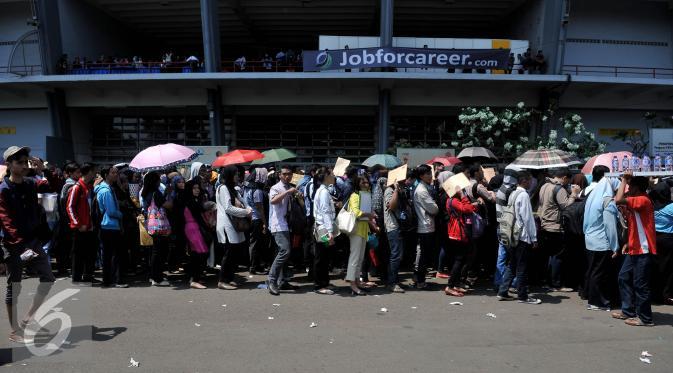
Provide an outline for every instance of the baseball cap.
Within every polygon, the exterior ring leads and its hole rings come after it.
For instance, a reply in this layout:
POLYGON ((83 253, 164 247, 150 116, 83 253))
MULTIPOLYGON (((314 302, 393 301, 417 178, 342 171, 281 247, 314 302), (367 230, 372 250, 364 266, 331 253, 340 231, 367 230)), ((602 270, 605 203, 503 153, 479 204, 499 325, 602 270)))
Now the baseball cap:
POLYGON ((31 149, 30 148, 25 146, 21 147, 17 146, 12 146, 8 148, 7 148, 3 155, 5 163, 6 161, 7 163, 8 158, 22 151, 27 151, 25 152, 30 153, 31 149))

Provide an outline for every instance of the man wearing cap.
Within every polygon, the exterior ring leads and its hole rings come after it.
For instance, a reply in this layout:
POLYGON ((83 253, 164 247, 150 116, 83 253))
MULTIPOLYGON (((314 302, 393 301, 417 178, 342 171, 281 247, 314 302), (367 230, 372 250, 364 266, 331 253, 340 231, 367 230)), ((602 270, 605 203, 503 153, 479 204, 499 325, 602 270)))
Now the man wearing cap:
MULTIPOLYGON (((21 343, 31 342, 25 340, 20 334, 31 322, 34 315, 43 302, 55 280, 46 254, 42 248, 41 236, 47 236, 41 230, 41 211, 38 203, 37 194, 50 192, 49 184, 45 179, 37 181, 23 176, 27 174, 30 149, 26 147, 11 146, 4 153, 4 159, 7 166, 7 174, 0 186, 0 224, 4 233, 3 240, 4 247, 7 253, 7 259, 0 255, 0 269, 7 269, 7 286, 6 301, 8 317, 11 329, 9 339, 14 342, 21 343), (38 274, 40 282, 29 310, 21 321, 17 323, 17 301, 21 288, 22 270, 24 264, 38 274), (26 255, 22 260, 22 254, 30 254, 30 249, 35 255, 26 255)), ((42 173, 43 163, 34 157, 31 161, 38 175, 42 173)))

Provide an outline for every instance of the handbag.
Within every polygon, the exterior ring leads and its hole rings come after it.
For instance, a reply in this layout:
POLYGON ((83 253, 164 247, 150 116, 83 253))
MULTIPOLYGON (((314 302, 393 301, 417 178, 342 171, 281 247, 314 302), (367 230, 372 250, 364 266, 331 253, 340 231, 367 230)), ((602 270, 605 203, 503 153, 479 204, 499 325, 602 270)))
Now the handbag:
POLYGON ((153 246, 153 238, 149 235, 145 226, 145 220, 144 216, 140 215, 138 218, 139 235, 140 243, 141 246, 153 246))
POLYGON ((151 236, 167 236, 171 234, 171 228, 170 223, 166 215, 165 211, 163 207, 159 208, 156 205, 153 197, 147 212, 148 217, 147 222, 147 233, 151 236))
POLYGON ((356 226, 356 218, 354 214, 348 209, 348 204, 343 207, 340 211, 337 216, 337 222, 339 230, 343 233, 348 235, 352 234, 355 230, 356 226))
MULTIPOLYGON (((252 218, 248 216, 244 217, 239 217, 229 214, 227 214, 230 221, 235 231, 240 232, 246 232, 250 231, 252 224, 252 218)), ((231 205, 238 207, 236 203, 237 199, 233 196, 231 196, 231 205)), ((217 193, 219 194, 221 188, 225 186, 221 185, 218 188, 217 193)))

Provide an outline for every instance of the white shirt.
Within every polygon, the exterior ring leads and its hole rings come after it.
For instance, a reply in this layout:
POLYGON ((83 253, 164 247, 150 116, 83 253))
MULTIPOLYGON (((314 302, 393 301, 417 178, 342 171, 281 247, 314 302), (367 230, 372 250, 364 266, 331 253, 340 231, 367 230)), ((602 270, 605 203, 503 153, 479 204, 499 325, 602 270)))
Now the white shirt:
MULTIPOLYGON (((518 186, 517 189, 518 194, 515 201, 515 208, 516 224, 521 230, 520 240, 529 244, 537 241, 537 230, 533 214, 532 207, 530 203, 530 198, 526 190, 518 186)), ((510 198, 514 196, 514 191, 510 197, 510 198)))
POLYGON ((334 226, 333 222, 335 218, 335 211, 330 194, 326 186, 321 185, 316 193, 314 201, 314 215, 316 224, 319 230, 324 229, 334 235, 338 232, 331 232, 334 226))

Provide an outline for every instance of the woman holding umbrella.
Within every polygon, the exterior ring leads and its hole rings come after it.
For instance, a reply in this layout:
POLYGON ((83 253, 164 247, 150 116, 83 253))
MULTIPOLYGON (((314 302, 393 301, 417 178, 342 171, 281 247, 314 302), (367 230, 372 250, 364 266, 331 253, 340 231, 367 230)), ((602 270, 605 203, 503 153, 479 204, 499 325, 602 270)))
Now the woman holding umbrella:
MULTIPOLYGON (((164 277, 163 272, 169 245, 168 237, 160 234, 155 234, 153 237, 153 244, 150 259, 150 281, 153 286, 170 286, 169 282, 164 277)), ((143 189, 141 193, 141 202, 143 209, 146 215, 153 201, 157 209, 171 209, 173 204, 171 201, 167 201, 164 195, 160 190, 160 175, 154 171, 149 173, 144 177, 143 189)), ((170 194, 171 191, 169 186, 168 194, 170 194)), ((145 220, 149 220, 148 216, 145 220)))

